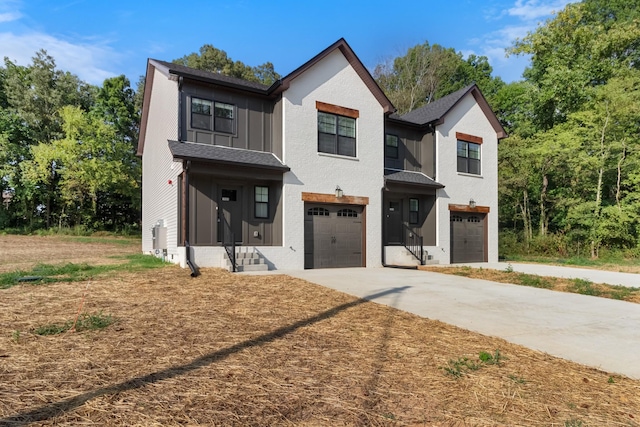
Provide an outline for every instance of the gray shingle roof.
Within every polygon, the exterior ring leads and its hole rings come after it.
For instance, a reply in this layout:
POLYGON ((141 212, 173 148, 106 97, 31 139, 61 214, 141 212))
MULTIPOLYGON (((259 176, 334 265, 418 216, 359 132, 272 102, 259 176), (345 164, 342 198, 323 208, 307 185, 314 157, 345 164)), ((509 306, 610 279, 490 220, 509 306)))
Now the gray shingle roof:
POLYGON ((150 60, 167 68, 171 73, 187 77, 191 77, 196 79, 228 86, 236 87, 263 93, 267 94, 269 87, 260 83, 248 81, 243 79, 191 68, 170 62, 169 62, 154 59, 150 60))
POLYGON ((400 119, 414 124, 424 125, 439 120, 463 97, 474 87, 477 85, 471 84, 457 91, 417 109, 407 113, 401 116, 400 119))
POLYGON ((422 173, 418 172, 400 170, 384 168, 385 181, 397 182, 397 183, 417 185, 426 186, 434 188, 444 188, 444 186, 422 173))
POLYGON ((274 169, 284 171, 291 170, 277 158, 273 153, 249 150, 204 144, 187 142, 183 143, 176 141, 168 140, 169 148, 174 158, 193 160, 199 160, 232 165, 261 168, 264 169, 274 169))

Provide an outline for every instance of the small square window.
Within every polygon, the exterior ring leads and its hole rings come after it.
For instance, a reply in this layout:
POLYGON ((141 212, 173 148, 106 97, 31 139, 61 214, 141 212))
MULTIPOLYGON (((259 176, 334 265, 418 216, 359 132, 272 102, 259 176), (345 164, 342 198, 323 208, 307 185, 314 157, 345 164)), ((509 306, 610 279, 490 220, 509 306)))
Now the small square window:
POLYGON ((269 188, 265 186, 255 186, 255 210, 254 214, 256 218, 269 218, 269 188))
POLYGON ((227 202, 232 201, 230 202, 235 202, 237 199, 237 190, 233 190, 223 189, 221 191, 221 195, 222 201, 227 202))
POLYGON ((399 156, 399 150, 398 148, 399 144, 399 140, 398 136, 394 135, 387 134, 385 140, 385 156, 389 158, 397 159, 399 156))

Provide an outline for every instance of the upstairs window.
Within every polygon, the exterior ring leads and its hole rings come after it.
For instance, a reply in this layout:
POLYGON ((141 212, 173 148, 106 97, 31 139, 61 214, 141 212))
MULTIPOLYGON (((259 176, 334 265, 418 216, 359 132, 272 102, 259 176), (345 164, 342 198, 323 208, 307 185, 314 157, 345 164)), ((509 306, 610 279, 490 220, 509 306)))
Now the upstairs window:
POLYGON ((459 172, 480 175, 481 171, 480 156, 480 144, 458 140, 457 143, 457 171, 459 172))
POLYGON ((214 130, 216 131, 228 133, 233 133, 234 106, 230 104, 215 102, 214 109, 215 113, 215 117, 214 122, 215 123, 214 130))
POLYGON ((354 118, 318 111, 318 152, 354 157, 356 156, 356 121, 354 118))
POLYGON ((191 98, 191 127, 199 129, 212 130, 211 122, 212 108, 212 102, 207 100, 196 98, 191 98))
POLYGON ((398 147, 399 143, 399 138, 395 135, 387 134, 385 140, 385 155, 387 158, 398 159, 399 155, 398 147))
POLYGON ((234 133, 234 105, 192 97, 191 100, 191 127, 193 128, 219 132, 230 133, 234 133))

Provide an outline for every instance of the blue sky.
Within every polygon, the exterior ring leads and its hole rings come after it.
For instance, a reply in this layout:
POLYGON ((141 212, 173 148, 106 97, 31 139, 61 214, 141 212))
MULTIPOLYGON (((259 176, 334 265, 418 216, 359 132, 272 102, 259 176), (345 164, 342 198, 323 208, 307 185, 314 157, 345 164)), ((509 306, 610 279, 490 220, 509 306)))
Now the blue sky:
POLYGON ((253 66, 271 61, 279 73, 285 75, 343 36, 370 71, 379 63, 405 53, 409 47, 426 42, 452 48, 464 54, 487 55, 496 75, 508 82, 519 79, 529 59, 518 57, 505 58, 504 50, 517 37, 521 37, 564 7, 569 0, 540 0, 378 1, 326 0, 322 2, 302 0, 240 1, 197 0, 183 1, 109 0, 0 0, 0 57, 7 57, 21 65, 27 65, 36 51, 43 48, 55 58, 58 68, 74 73, 89 83, 100 84, 107 77, 125 74, 134 84, 145 71, 146 59, 150 57, 169 61, 195 51, 206 42, 226 51, 231 58, 253 66))

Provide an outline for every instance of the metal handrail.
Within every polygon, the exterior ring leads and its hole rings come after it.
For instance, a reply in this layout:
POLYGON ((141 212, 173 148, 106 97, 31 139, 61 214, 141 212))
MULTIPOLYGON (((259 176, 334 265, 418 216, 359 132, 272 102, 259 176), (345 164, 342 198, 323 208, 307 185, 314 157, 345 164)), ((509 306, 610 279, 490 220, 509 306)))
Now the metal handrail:
POLYGON ((226 219, 222 213, 221 215, 222 229, 222 244, 232 265, 232 272, 237 272, 236 253, 236 249, 235 238, 234 233, 229 223, 226 219))
POLYGON ((415 231, 408 227, 409 226, 404 225, 404 233, 403 244, 405 247, 414 257, 420 261, 420 265, 425 265, 423 241, 423 237, 415 233, 415 231))

